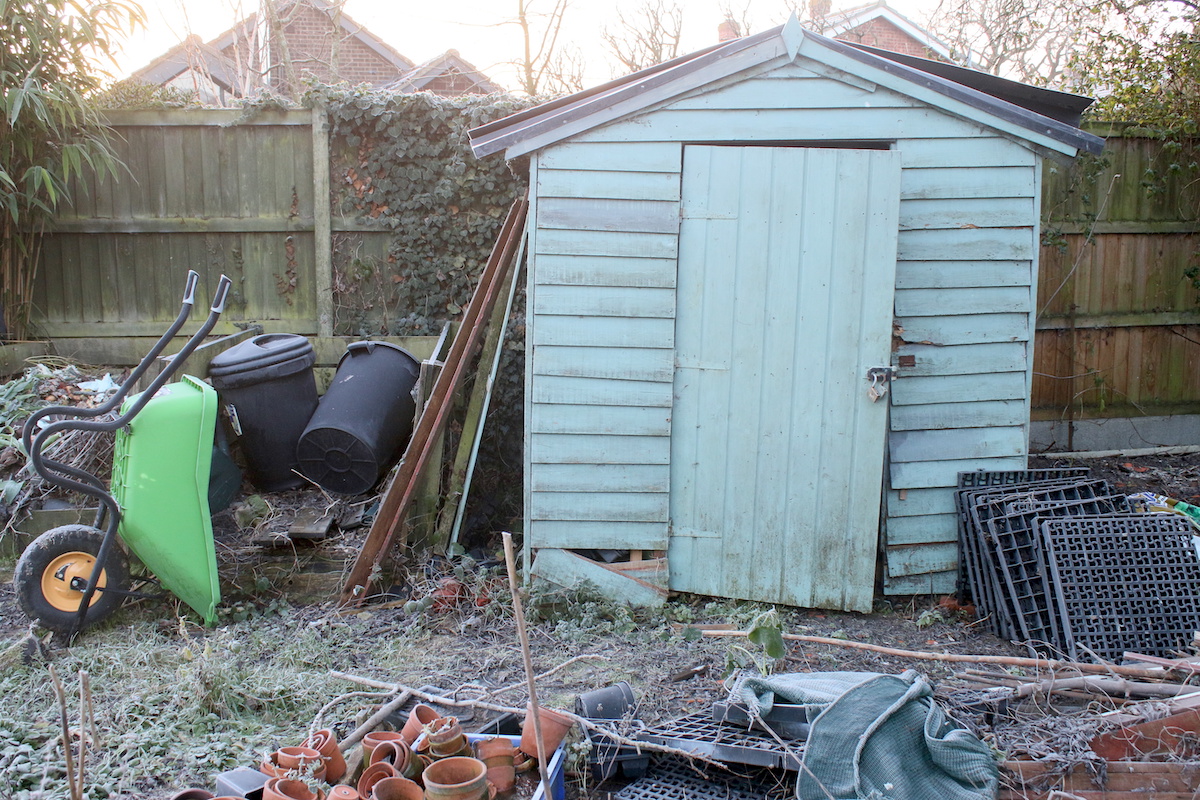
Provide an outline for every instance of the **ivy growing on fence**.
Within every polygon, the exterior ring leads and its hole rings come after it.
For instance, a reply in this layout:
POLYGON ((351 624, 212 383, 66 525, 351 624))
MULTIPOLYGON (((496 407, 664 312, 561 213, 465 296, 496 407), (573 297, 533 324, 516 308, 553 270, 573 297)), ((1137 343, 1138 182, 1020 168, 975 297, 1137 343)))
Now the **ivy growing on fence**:
MULTIPOLYGON (((531 106, 531 100, 500 96, 445 98, 430 94, 398 94, 368 89, 318 86, 310 91, 309 102, 322 103, 329 111, 331 146, 331 186, 335 211, 387 233, 385 247, 379 244, 380 235, 339 234, 334 243, 335 303, 339 333, 350 335, 429 335, 438 333, 445 323, 458 320, 475 287, 509 207, 527 188, 527 164, 507 164, 500 155, 478 160, 470 150, 466 131, 531 106)), ((524 291, 517 298, 478 462, 467 519, 467 530, 496 530, 520 515, 524 353, 524 291)))

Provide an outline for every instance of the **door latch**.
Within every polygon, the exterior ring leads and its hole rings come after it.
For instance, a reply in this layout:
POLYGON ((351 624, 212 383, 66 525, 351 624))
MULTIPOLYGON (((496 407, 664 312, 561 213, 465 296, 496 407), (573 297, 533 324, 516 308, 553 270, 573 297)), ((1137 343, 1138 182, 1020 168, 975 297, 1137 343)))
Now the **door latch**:
POLYGON ((868 368, 866 376, 870 383, 867 393, 872 402, 876 402, 887 395, 889 390, 889 386, 894 374, 894 368, 890 366, 880 366, 868 368))

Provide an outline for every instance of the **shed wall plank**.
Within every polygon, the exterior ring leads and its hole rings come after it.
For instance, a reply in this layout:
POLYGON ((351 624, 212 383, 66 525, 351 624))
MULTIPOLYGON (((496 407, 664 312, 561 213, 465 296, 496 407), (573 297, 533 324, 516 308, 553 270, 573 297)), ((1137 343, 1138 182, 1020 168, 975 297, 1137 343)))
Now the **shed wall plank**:
POLYGON ((662 493, 669 491, 669 465, 636 465, 558 464, 553 470, 543 469, 533 478, 531 484, 534 492, 611 492, 662 493))
POLYGON ((981 166, 970 169, 938 167, 922 169, 906 169, 903 174, 901 193, 902 200, 970 198, 1029 198, 1035 195, 1037 173, 1032 166, 1022 167, 981 166))
POLYGON ((888 520, 886 538, 888 547, 904 546, 922 544, 941 544, 957 542, 957 517, 953 514, 943 514, 939 515, 913 516, 894 518, 888 520))
POLYGON ((539 204, 537 223, 539 227, 575 230, 622 231, 661 233, 675 233, 679 224, 679 204, 674 201, 640 200, 607 200, 588 198, 567 198, 545 197, 539 204))
POLYGON ((957 260, 969 259, 984 260, 1031 260, 1034 255, 1033 228, 959 228, 947 230, 909 230, 900 232, 898 242, 898 260, 935 261, 942 258, 957 260))
POLYGON ((889 577, 899 577, 956 570, 958 563, 958 550, 956 542, 907 546, 889 547, 887 551, 887 573, 889 577))
POLYGON ((531 431, 539 433, 647 435, 668 436, 670 432, 670 408, 650 406, 612 406, 539 403, 532 412, 531 431))
POLYGON ((677 264, 675 259, 657 259, 637 257, 626 258, 616 257, 549 255, 538 255, 535 280, 541 285, 614 286, 674 288, 677 276, 677 264))
POLYGON ((1028 382, 1025 373, 1013 371, 1004 373, 959 375, 926 377, 908 375, 908 368, 902 368, 898 379, 893 380, 891 394, 893 406, 944 402, 948 401, 963 402, 1024 399, 1028 382))
POLYGON ((959 471, 990 470, 1007 470, 1024 469, 1027 462, 1027 458, 1023 455, 1014 457, 983 459, 973 459, 921 462, 895 463, 891 464, 891 488, 896 489, 913 489, 957 486, 957 477, 959 471))
POLYGON ((732 110, 792 109, 917 108, 921 104, 898 93, 886 90, 871 91, 810 73, 807 75, 781 79, 753 79, 727 86, 717 91, 705 92, 671 103, 672 110, 711 110, 721 112, 732 110))
POLYGON ((682 146, 679 142, 645 143, 572 142, 559 145, 539 152, 537 157, 540 170, 597 170, 619 172, 656 172, 677 174, 681 171, 682 146))
POLYGON ((539 169, 537 186, 540 200, 551 197, 564 198, 584 198, 665 201, 679 201, 680 189, 677 175, 673 173, 539 169))
POLYGON ((664 550, 668 545, 668 526, 666 522, 587 521, 532 520, 530 524, 530 539, 536 541, 540 547, 580 548, 584 542, 588 548, 664 550))
POLYGON ((897 290, 895 296, 895 311, 898 316, 904 317, 1016 313, 1028 314, 1030 293, 1028 286, 1011 287, 974 287, 960 289, 956 287, 921 289, 907 289, 897 290))
POLYGON ((950 286, 965 288, 974 287, 1031 286, 1031 266, 1029 260, 949 261, 921 261, 905 260, 897 263, 897 289, 936 288, 950 286))
POLYGON ((932 229, 1017 227, 1028 226, 1033 216, 1034 200, 1030 197, 976 197, 972 198, 934 199, 909 199, 902 202, 900 208, 900 230, 932 229))
POLYGON ((669 437, 643 436, 561 435, 551 435, 535 433, 531 435, 530 460, 536 464, 669 464, 670 450, 669 437))
POLYGON ((1025 433, 1023 427, 978 427, 972 428, 937 430, 908 430, 894 431, 890 438, 890 460, 894 463, 1002 457, 1022 455, 1025 451, 1025 433))
POLYGON ((898 356, 915 356, 915 366, 903 368, 905 376, 935 376, 968 374, 987 375, 1009 372, 1023 372, 1027 367, 1026 354, 1027 349, 1025 343, 990 343, 953 346, 932 346, 916 344, 905 344, 898 349, 898 356))
POLYGON ((999 136, 978 135, 973 137, 953 138, 917 138, 898 142, 896 148, 901 154, 905 169, 919 168, 976 167, 982 165, 1001 167, 1037 167, 1039 158, 1030 150, 999 136))
POLYGON ((635 348, 565 347, 547 345, 534 348, 534 374, 626 380, 651 381, 668 383, 672 381, 674 370, 674 353, 669 349, 635 348))
POLYGON ((665 258, 672 259, 676 257, 677 240, 674 235, 650 233, 630 233, 615 231, 569 231, 547 229, 539 231, 536 243, 537 254, 636 257, 660 259, 665 258))
POLYGON ((531 515, 533 519, 599 521, 666 522, 668 518, 668 492, 645 493, 631 492, 605 492, 593 491, 560 492, 538 491, 533 492, 531 515))
POLYGON ((1029 313, 1013 313, 1004 314, 970 314, 953 317, 898 317, 898 323, 902 329, 900 340, 911 343, 928 343, 937 345, 1015 342, 1025 342, 1030 340, 1029 313))
POLYGON ((891 519, 901 517, 956 513, 953 488, 891 490, 887 491, 887 505, 891 519))
POLYGON ((675 314, 675 293, 673 289, 636 287, 540 286, 533 303, 535 313, 549 315, 564 315, 592 317, 660 318, 673 319, 675 314))
POLYGON ((557 316, 539 315, 532 331, 532 343, 536 345, 546 344, 574 346, 670 348, 674 346, 674 321, 669 319, 649 318, 626 318, 608 317, 586 318, 575 316, 557 316))
POLYGON ((1021 427, 1027 420, 1024 402, 1019 400, 989 400, 976 402, 934 403, 892 407, 890 419, 892 431, 923 430, 933 430, 974 427, 1021 427))
POLYGON ((940 595, 953 593, 956 589, 957 583, 957 571, 944 571, 907 576, 884 576, 884 593, 889 596, 917 595, 917 594, 940 595))
POLYGON ((554 376, 540 376, 535 382, 533 398, 534 403, 545 403, 595 405, 637 405, 666 408, 671 407, 672 384, 668 382, 659 382, 628 380, 615 381, 610 379, 554 376))
POLYGON ((929 109, 887 108, 878 109, 865 108, 849 110, 761 110, 753 114, 727 115, 701 110, 663 110, 649 116, 591 130, 580 135, 580 141, 612 141, 635 142, 662 141, 733 141, 862 140, 864 131, 872 132, 871 138, 881 140, 956 137, 969 137, 985 133, 981 127, 929 109))

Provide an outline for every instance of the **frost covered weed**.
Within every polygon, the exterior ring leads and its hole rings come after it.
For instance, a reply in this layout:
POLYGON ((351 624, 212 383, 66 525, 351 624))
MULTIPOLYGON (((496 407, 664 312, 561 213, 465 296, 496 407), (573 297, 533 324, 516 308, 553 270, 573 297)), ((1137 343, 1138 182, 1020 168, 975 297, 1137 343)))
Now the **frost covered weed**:
MULTIPOLYGON (((211 785, 215 773, 258 763, 263 753, 304 739, 317 711, 332 698, 352 689, 329 674, 329 670, 366 666, 372 674, 390 675, 412 666, 413 658, 401 634, 364 665, 363 644, 350 626, 333 619, 304 620, 286 610, 277 615, 206 630, 188 624, 166 625, 156 621, 128 621, 126 625, 90 631, 67 650, 55 655, 55 668, 63 679, 72 734, 80 735, 79 670, 89 673, 98 740, 87 744, 84 797, 95 798, 149 797, 155 788, 211 785)), ((68 796, 57 703, 44 664, 7 670, 0 680, 0 773, 6 776, 0 799, 13 800, 68 796)), ((339 722, 336 710, 326 723, 339 722)))

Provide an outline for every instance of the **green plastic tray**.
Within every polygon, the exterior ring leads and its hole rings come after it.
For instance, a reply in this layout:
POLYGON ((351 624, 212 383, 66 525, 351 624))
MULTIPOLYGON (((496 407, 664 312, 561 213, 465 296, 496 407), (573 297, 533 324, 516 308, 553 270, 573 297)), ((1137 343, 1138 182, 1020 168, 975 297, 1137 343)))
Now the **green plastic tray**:
MULTIPOLYGON (((214 623, 220 592, 208 497, 208 489, 218 402, 214 388, 186 374, 181 381, 163 386, 126 428, 117 431, 114 452, 112 493, 123 513, 119 533, 129 550, 160 580, 161 584, 198 613, 208 625, 214 623)), ((123 411, 138 399, 136 394, 125 401, 123 411)))

